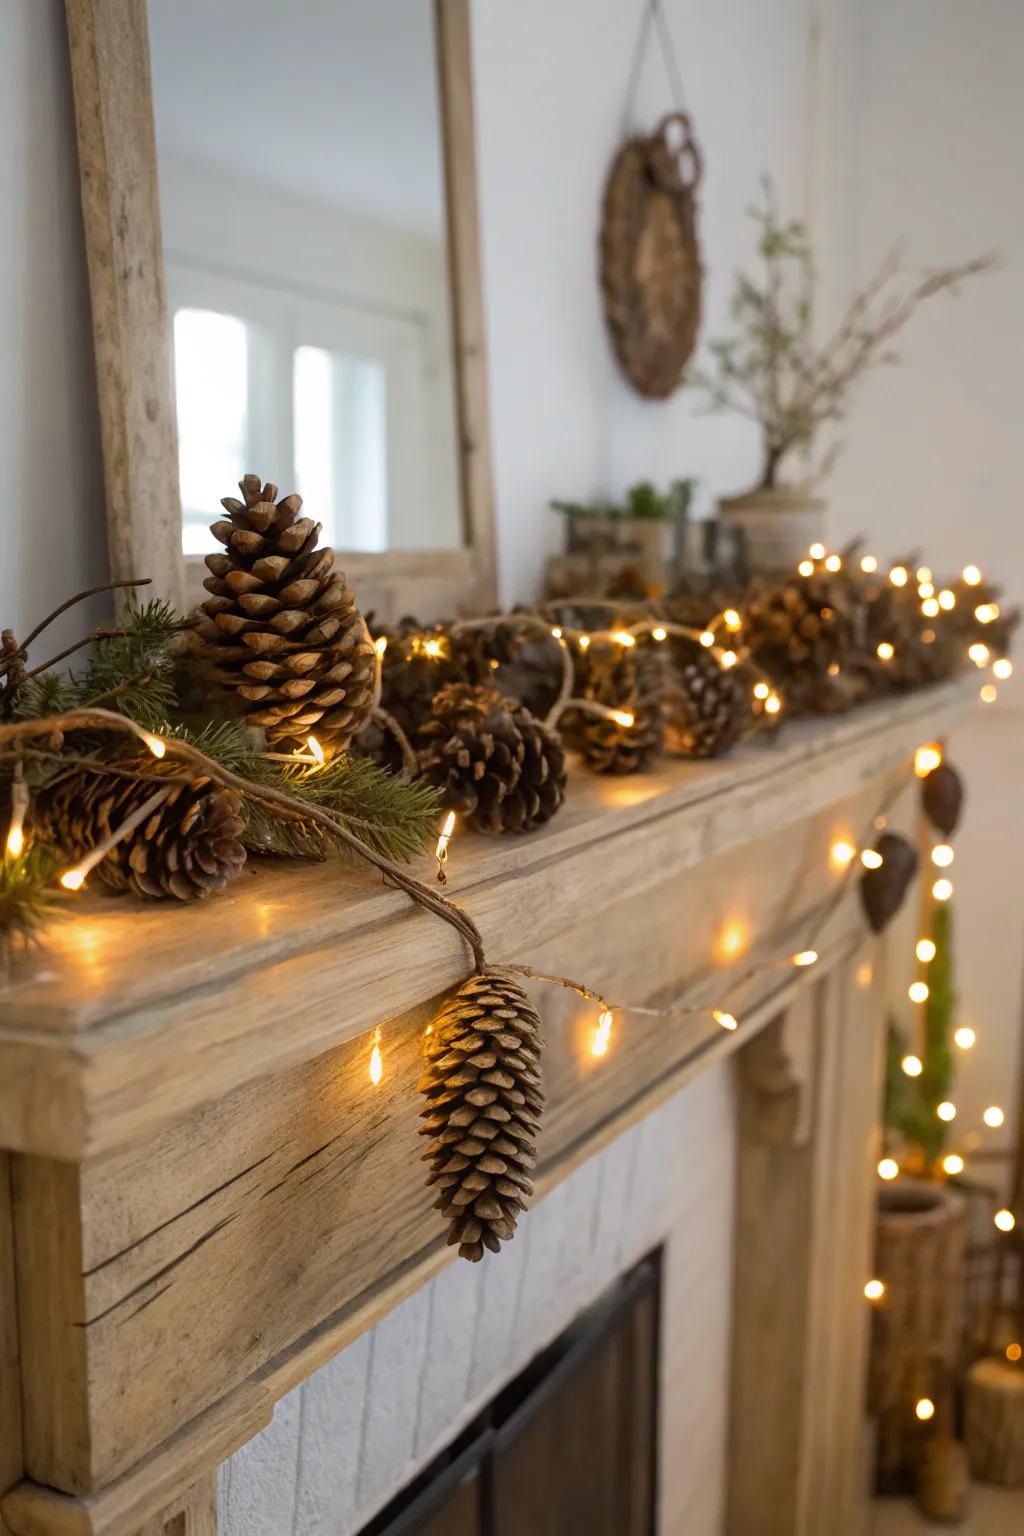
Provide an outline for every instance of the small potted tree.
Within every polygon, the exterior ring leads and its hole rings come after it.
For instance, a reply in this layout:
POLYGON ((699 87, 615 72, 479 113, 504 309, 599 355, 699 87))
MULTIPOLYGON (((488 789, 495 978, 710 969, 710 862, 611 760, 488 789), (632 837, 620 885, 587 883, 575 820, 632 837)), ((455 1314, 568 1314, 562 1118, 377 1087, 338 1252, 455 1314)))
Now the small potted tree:
POLYGON ((924 301, 993 266, 991 255, 926 273, 908 286, 900 281, 899 252, 891 252, 869 283, 852 300, 832 335, 820 343, 814 336, 815 265, 809 236, 802 222, 778 217, 770 182, 764 182, 764 206, 749 210, 758 230, 759 275, 738 274, 731 304, 734 335, 708 343, 709 363, 692 371, 689 382, 705 394, 710 411, 736 411, 759 424, 764 452, 759 482, 749 493, 720 500, 722 521, 744 529, 752 568, 772 571, 790 568, 823 533, 824 503, 813 490, 829 471, 835 451, 815 467, 812 459, 820 433, 844 418, 851 391, 868 370, 899 361, 890 344, 924 301))

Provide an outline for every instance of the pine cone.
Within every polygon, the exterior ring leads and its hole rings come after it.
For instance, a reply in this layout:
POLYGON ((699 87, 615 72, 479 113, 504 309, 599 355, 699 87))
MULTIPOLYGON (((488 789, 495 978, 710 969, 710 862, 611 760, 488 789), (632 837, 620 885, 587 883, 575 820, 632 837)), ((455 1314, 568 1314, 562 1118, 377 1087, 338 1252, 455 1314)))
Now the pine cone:
POLYGON ((277 487, 249 474, 240 483, 245 502, 229 497, 222 500, 229 519, 212 525, 212 532, 226 547, 226 553, 206 556, 205 588, 211 593, 193 624, 194 644, 212 679, 252 725, 263 727, 274 746, 286 751, 302 747, 312 731, 326 750, 344 747, 373 708, 376 660, 369 634, 330 548, 316 548, 321 526, 300 516, 301 497, 291 494, 275 504, 277 487))
MULTIPOLYGON (((240 797, 236 791, 220 787, 209 777, 200 776, 172 785, 168 796, 129 836, 115 846, 95 868, 95 876, 111 889, 148 897, 195 900, 221 890, 241 872, 246 860, 240 797)), ((118 765, 130 771, 138 765, 140 777, 130 778, 82 769, 68 770, 37 790, 33 803, 33 826, 42 839, 56 846, 70 860, 78 860, 106 838, 149 799, 169 775, 127 761, 118 765)))
POLYGON ((459 1244, 460 1256, 477 1263, 486 1248, 496 1253, 514 1234, 518 1215, 534 1191, 529 1177, 536 1160, 535 1137, 543 1104, 539 1066, 541 1043, 540 1018, 521 987, 507 976, 489 972, 471 977, 445 1002, 426 1038, 427 1067, 418 1087, 427 1100, 421 1133, 433 1139, 423 1159, 434 1167, 427 1184, 440 1190, 435 1204, 449 1223, 448 1245, 459 1244))
POLYGON ((463 681, 490 684, 507 697, 513 698, 540 720, 547 715, 560 695, 564 668, 562 648, 556 638, 546 633, 535 623, 524 622, 514 613, 491 626, 462 630, 452 638, 453 654, 463 662, 463 681))
POLYGON ((739 740, 745 726, 752 722, 749 687, 737 674, 738 668, 725 669, 712 652, 696 643, 679 637, 671 639, 671 679, 664 698, 665 718, 665 744, 667 749, 690 758, 707 758, 728 752, 739 740))
POLYGON ((664 657, 655 642, 627 647, 611 641, 595 641, 585 650, 576 649, 577 696, 612 709, 628 712, 633 718, 631 726, 576 710, 567 712, 565 731, 567 743, 580 752, 588 766, 599 773, 629 774, 645 769, 662 747, 664 718, 663 695, 668 681, 664 657))
POLYGON ((530 831, 553 817, 564 799, 566 780, 564 749, 558 736, 516 702, 489 688, 454 684, 442 689, 434 699, 432 715, 416 736, 422 775, 444 790, 446 807, 469 819, 478 832, 530 831))
POLYGON ((837 575, 817 569, 810 577, 795 577, 778 586, 754 585, 744 606, 744 637, 756 665, 783 691, 789 715, 836 712, 851 706, 856 696, 849 677, 843 680, 843 670, 858 654, 859 597, 857 583, 845 571, 837 575))
POLYGON ((482 657, 472 655, 466 647, 456 645, 444 625, 424 626, 413 617, 405 616, 392 629, 374 627, 374 638, 386 640, 382 664, 381 706, 395 718, 410 738, 429 719, 434 698, 443 687, 453 683, 477 684, 489 679, 491 670, 482 657))

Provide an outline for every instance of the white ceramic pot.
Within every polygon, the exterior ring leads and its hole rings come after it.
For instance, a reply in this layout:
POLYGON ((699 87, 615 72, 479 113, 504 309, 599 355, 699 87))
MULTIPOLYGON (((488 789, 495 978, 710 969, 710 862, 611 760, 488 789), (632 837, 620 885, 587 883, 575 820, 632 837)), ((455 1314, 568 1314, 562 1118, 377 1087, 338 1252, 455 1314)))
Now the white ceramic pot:
POLYGON ((790 571, 806 556, 809 546, 824 537, 825 501, 785 487, 755 491, 741 496, 720 499, 719 516, 725 526, 742 529, 745 535, 748 560, 752 572, 776 573, 790 571))

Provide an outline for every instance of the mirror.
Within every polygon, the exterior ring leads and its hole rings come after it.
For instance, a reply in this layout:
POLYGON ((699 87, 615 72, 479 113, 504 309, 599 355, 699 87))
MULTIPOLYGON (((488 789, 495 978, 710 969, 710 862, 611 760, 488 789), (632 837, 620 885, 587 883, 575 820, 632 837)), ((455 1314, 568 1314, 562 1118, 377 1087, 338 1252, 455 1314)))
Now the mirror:
POLYGON ((175 374, 183 553, 194 557, 218 548, 207 527, 242 474, 251 467, 303 495, 335 548, 360 552, 458 548, 463 541, 457 456, 455 379, 449 301, 442 135, 433 5, 425 0, 148 0, 148 16, 161 222, 175 374))
POLYGON ((245 470, 302 493, 356 588, 361 605, 387 619, 414 611, 423 619, 485 611, 496 601, 495 549, 477 195, 469 0, 65 0, 97 369, 112 579, 151 578, 151 592, 187 608, 201 596, 208 522, 245 470))

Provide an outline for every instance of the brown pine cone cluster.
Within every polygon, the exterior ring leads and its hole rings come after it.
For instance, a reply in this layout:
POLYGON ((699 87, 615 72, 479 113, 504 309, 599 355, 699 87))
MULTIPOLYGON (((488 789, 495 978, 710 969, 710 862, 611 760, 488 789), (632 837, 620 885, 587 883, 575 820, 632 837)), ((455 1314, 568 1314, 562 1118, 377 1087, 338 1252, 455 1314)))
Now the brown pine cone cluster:
POLYGON ((844 571, 835 575, 819 568, 810 576, 795 575, 779 585, 754 584, 743 603, 744 639, 755 665, 768 675, 783 694, 789 714, 832 713, 849 707, 864 690, 851 687, 851 676, 843 677, 843 668, 858 654, 858 586, 844 571))
POLYGON ((518 1216, 533 1192, 530 1176, 536 1160, 536 1136, 543 1104, 540 1069, 541 1020, 521 987, 508 976, 488 971, 470 978, 446 1001, 426 1037, 426 1067, 418 1088, 426 1097, 421 1134, 432 1138, 424 1159, 433 1165, 428 1184, 439 1190, 435 1204, 449 1224, 448 1245, 459 1245, 459 1255, 473 1262, 481 1260, 485 1249, 495 1252, 514 1235, 518 1216))
POLYGON ((565 733, 568 743, 580 752, 587 765, 596 772, 623 775, 645 770, 661 749, 664 723, 664 695, 668 680, 664 655, 655 643, 624 646, 612 640, 594 640, 584 649, 574 645, 577 684, 574 696, 631 716, 631 724, 570 708, 565 717, 565 733))
MULTIPOLYGON (((147 897, 195 900, 220 891, 242 871, 246 860, 240 795, 206 777, 198 776, 172 783, 166 799, 98 863, 94 876, 111 889, 147 897)), ((37 790, 33 804, 33 828, 42 840, 55 844, 71 860, 83 857, 116 830, 154 794, 171 774, 127 761, 117 766, 141 776, 129 777, 85 769, 70 769, 37 790)))
POLYGON ((489 688, 454 683, 442 689, 433 700, 431 716, 414 736, 423 777, 443 789, 445 806, 466 818, 476 830, 487 833, 530 831, 550 819, 562 805, 566 786, 565 754, 559 737, 518 703, 489 688))
POLYGON ((725 668, 712 651, 691 640, 673 636, 670 641, 671 677, 663 699, 666 750, 690 758, 709 758, 729 751, 738 741, 752 719, 749 683, 741 676, 737 667, 725 668))
POLYGON ((300 515, 301 497, 292 494, 276 501, 277 487, 249 474, 239 483, 244 499, 223 498, 228 518, 211 526, 226 552, 205 557, 210 574, 203 583, 210 594, 194 624, 193 645, 217 691, 250 724, 264 728, 273 746, 286 751, 301 749, 312 732, 327 751, 343 748, 367 718, 373 706, 376 659, 368 631, 330 548, 317 548, 321 525, 300 515))

